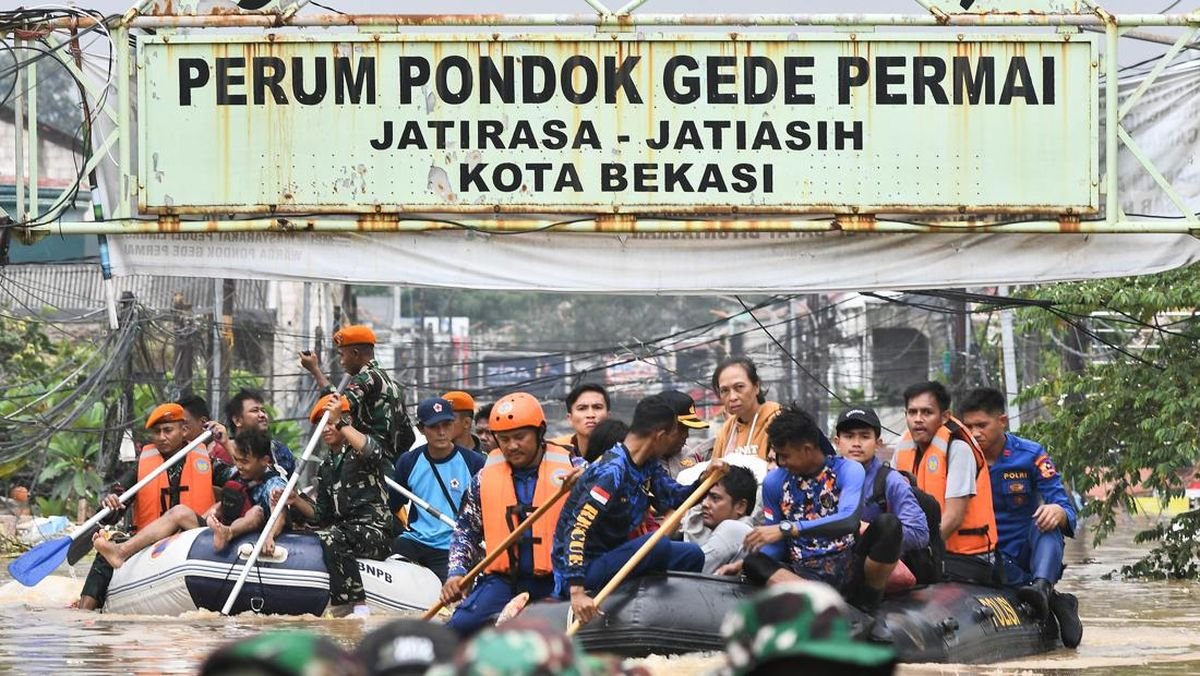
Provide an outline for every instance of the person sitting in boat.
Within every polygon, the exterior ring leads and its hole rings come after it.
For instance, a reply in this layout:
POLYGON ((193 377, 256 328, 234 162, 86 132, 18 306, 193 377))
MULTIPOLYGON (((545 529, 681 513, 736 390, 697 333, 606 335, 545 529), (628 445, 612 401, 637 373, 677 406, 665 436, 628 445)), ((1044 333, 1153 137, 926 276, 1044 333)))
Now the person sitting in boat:
MULTIPOLYGON (((856 573, 861 579, 848 601, 874 616, 882 601, 890 579, 899 565, 905 572, 905 583, 910 586, 916 581, 906 566, 900 564, 902 556, 927 552, 930 541, 930 523, 907 479, 901 474, 886 467, 876 455, 881 435, 881 424, 874 410, 864 406, 848 408, 840 414, 835 425, 835 443, 842 456, 860 463, 865 469, 863 506, 859 534, 855 548, 856 573)), ((871 631, 874 640, 889 641, 892 636, 881 618, 876 616, 871 631)))
MULTIPOLYGON (((270 509, 270 491, 283 488, 286 483, 273 468, 269 436, 257 429, 251 428, 240 433, 228 448, 251 503, 244 513, 227 525, 218 518, 218 505, 214 504, 203 513, 198 513, 186 504, 177 505, 138 531, 136 535, 122 543, 112 542, 97 534, 94 541, 95 550, 115 569, 119 568, 133 555, 163 539, 182 531, 207 526, 212 529, 212 544, 215 551, 221 551, 234 539, 244 534, 260 530, 265 523, 270 509)), ((281 520, 277 524, 274 532, 265 540, 262 552, 269 556, 274 552, 274 539, 285 523, 281 520)))
POLYGON ((1065 537, 1074 537, 1077 515, 1054 462, 1040 444, 1007 432, 1008 421, 1005 395, 994 388, 979 388, 969 392, 960 407, 961 419, 980 446, 989 466, 1001 559, 1004 565, 1006 584, 1016 588, 1018 597, 1030 605, 1042 620, 1052 611, 1059 623, 1063 644, 1071 649, 1078 646, 1082 636, 1082 627, 1078 615, 1078 601, 1073 595, 1057 592, 1053 587, 1062 577, 1065 537))
POLYGON ((745 467, 730 466, 725 475, 706 494, 701 504, 689 510, 681 523, 681 531, 684 541, 700 545, 705 557, 702 573, 713 574, 721 567, 737 560, 744 554, 743 545, 745 538, 755 527, 752 519, 758 491, 758 482, 753 472, 745 467))
MULTIPOLYGON (((194 393, 180 397, 177 402, 183 410, 184 444, 192 442, 206 430, 210 428, 211 419, 208 401, 194 393)), ((211 460, 215 460, 230 468, 234 466, 233 461, 222 443, 213 438, 209 443, 202 444, 209 454, 211 460)))
POLYGON ((714 459, 738 453, 756 455, 765 460, 770 460, 768 439, 766 429, 771 420, 782 410, 777 402, 767 401, 755 364, 750 358, 738 357, 725 360, 718 365, 712 377, 712 386, 719 396, 728 417, 716 435, 711 454, 714 459))
MULTIPOLYGON (((264 395, 257 390, 242 388, 226 403, 225 412, 233 436, 248 428, 256 428, 269 436, 270 418, 265 406, 264 395)), ((289 477, 296 470, 296 461, 294 455, 285 443, 277 439, 271 438, 271 455, 277 470, 284 478, 289 477)))
POLYGON ((457 430, 452 440, 456 445, 476 452, 485 456, 487 452, 483 450, 483 442, 474 432, 474 424, 476 404, 474 398, 466 391, 451 391, 443 394, 441 398, 451 403, 456 418, 457 430))
MULTIPOLYGON (((396 482, 416 495, 444 514, 452 514, 456 519, 473 478, 484 465, 485 456, 457 445, 453 439, 459 424, 450 402, 442 398, 432 397, 421 401, 418 406, 418 426, 428 443, 403 453, 395 463, 393 477, 396 482)), ((392 542, 391 552, 434 572, 443 583, 447 580, 450 546, 454 528, 415 507, 407 511, 407 528, 392 542)), ((397 493, 391 493, 390 508, 394 514, 408 503, 407 499, 397 493)))
MULTIPOLYGON (((494 406, 490 428, 497 445, 481 471, 472 478, 451 540, 449 576, 442 590, 441 600, 445 605, 460 600, 466 591, 463 584, 464 575, 485 557, 484 546, 497 546, 539 506, 551 500, 565 482, 572 484, 582 470, 574 469, 567 451, 545 443, 546 421, 543 409, 535 397, 526 393, 514 393, 501 398, 494 406)), ((526 593, 530 602, 553 594, 554 584, 551 555, 554 531, 563 505, 559 501, 543 515, 510 550, 490 563, 448 622, 448 626, 465 637, 492 623, 509 602, 519 594, 526 593)))
MULTIPOLYGON (((175 507, 182 505, 196 524, 196 514, 204 514, 216 504, 214 483, 219 481, 207 451, 198 447, 139 491, 131 501, 134 532, 145 528, 175 507)), ((183 407, 176 403, 164 403, 153 409, 147 418, 145 428, 150 431, 155 443, 143 447, 136 466, 119 478, 103 501, 103 506, 114 510, 106 522, 115 523, 123 516, 125 508, 117 498, 126 486, 131 486, 151 472, 186 445, 183 407)), ((85 582, 78 605, 80 609, 93 610, 103 605, 114 569, 104 556, 96 556, 85 582)))
MULTIPOLYGON (((708 425, 697 417, 690 397, 680 393, 682 406, 674 406, 661 394, 645 398, 636 405, 628 436, 586 469, 566 500, 554 534, 553 557, 557 596, 570 599, 575 618, 583 624, 594 619, 599 611, 588 591, 599 589, 620 570, 652 535, 648 534, 630 540, 651 505, 661 514, 682 504, 695 487, 681 485, 669 477, 660 459, 680 452, 690 429, 702 429, 708 425)), ((704 562, 703 550, 697 545, 661 538, 632 571, 633 576, 668 571, 701 572, 704 562)), ((725 463, 715 461, 708 471, 723 471, 725 463)))
MULTIPOLYGON (((350 614, 369 615, 357 557, 382 560, 388 556, 392 517, 388 511, 384 477, 389 466, 377 439, 362 432, 354 426, 347 400, 335 393, 321 397, 310 413, 310 422, 317 425, 325 411, 330 414, 320 436, 330 450, 317 471, 317 493, 315 499, 294 491, 289 497, 287 505, 292 514, 317 529, 315 533, 321 542, 324 560, 329 576, 331 614, 339 618, 350 614)), ((281 490, 272 493, 272 503, 278 502, 281 490)))
POLYGON ((893 460, 895 468, 915 476, 918 488, 933 496, 941 507, 940 535, 945 543, 943 574, 949 580, 999 585, 1003 578, 1003 570, 995 559, 998 536, 993 507, 991 482, 982 450, 960 422, 950 414, 950 394, 941 383, 930 381, 912 385, 903 392, 907 429, 898 443, 893 460))
POLYGON ((550 443, 565 449, 575 458, 585 458, 590 455, 603 454, 608 448, 601 448, 594 454, 590 439, 594 429, 610 415, 610 399, 606 389, 601 385, 594 383, 583 383, 573 388, 566 396, 567 420, 573 433, 550 439, 550 443))
POLYGON ((599 423, 594 429, 589 439, 588 452, 582 459, 584 467, 599 460, 609 450, 623 441, 628 434, 630 428, 624 421, 610 417, 599 423))
POLYGON ((741 562, 724 567, 721 574, 743 573, 752 583, 770 585, 807 579, 821 581, 845 592, 852 580, 855 536, 859 529, 865 470, 858 462, 838 456, 812 416, 793 402, 778 413, 767 427, 768 440, 778 466, 767 475, 762 488, 764 525, 757 527, 745 538, 744 545, 751 553, 741 562))
POLYGON ((485 455, 495 449, 495 442, 490 433, 489 424, 489 419, 494 407, 494 403, 488 403, 478 408, 475 414, 475 420, 474 433, 481 443, 480 449, 485 455))

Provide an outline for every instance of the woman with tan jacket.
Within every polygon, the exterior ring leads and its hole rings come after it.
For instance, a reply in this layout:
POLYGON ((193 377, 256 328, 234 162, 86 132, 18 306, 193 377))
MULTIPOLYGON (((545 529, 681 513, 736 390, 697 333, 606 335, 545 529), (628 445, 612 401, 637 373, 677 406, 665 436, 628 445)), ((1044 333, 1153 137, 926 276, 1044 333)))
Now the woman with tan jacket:
POLYGON ((745 357, 734 357, 721 362, 713 374, 712 385, 719 397, 728 417, 717 434, 712 453, 713 459, 736 454, 751 454, 769 461, 774 455, 770 453, 766 430, 769 423, 782 409, 779 403, 767 400, 753 361, 745 357))

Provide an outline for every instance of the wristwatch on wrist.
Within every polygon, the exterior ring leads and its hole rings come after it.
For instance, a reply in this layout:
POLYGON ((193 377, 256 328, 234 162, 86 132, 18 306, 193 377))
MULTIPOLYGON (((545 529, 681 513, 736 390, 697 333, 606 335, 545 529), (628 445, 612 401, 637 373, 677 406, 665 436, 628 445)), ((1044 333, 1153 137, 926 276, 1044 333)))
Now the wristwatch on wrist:
POLYGON ((347 426, 351 423, 349 416, 343 414, 337 421, 335 424, 335 429, 340 430, 347 426))
POLYGON ((779 528, 782 534, 787 537, 794 537, 796 531, 795 526, 792 522, 784 520, 779 524, 779 528))

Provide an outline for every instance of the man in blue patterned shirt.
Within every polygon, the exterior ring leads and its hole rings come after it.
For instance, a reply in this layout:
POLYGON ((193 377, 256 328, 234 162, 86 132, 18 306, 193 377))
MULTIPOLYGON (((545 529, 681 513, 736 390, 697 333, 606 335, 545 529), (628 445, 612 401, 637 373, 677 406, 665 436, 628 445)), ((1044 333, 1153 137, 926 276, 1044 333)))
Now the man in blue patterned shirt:
POLYGON ((775 584, 803 578, 818 580, 842 590, 849 584, 854 562, 855 535, 859 529, 865 471, 859 462, 837 456, 832 446, 811 415, 793 403, 777 415, 767 427, 768 439, 779 466, 766 476, 763 487, 764 524, 747 535, 744 545, 753 553, 744 560, 741 570, 751 580, 760 584, 775 584))

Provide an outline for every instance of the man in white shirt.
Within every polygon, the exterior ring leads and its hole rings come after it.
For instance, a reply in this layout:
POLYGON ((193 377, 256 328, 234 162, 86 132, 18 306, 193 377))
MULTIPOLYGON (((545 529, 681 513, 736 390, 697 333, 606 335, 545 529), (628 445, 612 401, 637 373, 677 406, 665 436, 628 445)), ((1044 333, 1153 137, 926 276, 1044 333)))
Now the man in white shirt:
POLYGON ((720 567, 738 560, 746 554, 742 549, 744 539, 753 529, 752 515, 756 502, 758 483, 753 473, 744 467, 730 466, 728 472, 707 494, 701 504, 691 509, 682 522, 684 541, 699 544, 706 557, 702 573, 714 574, 720 567))

